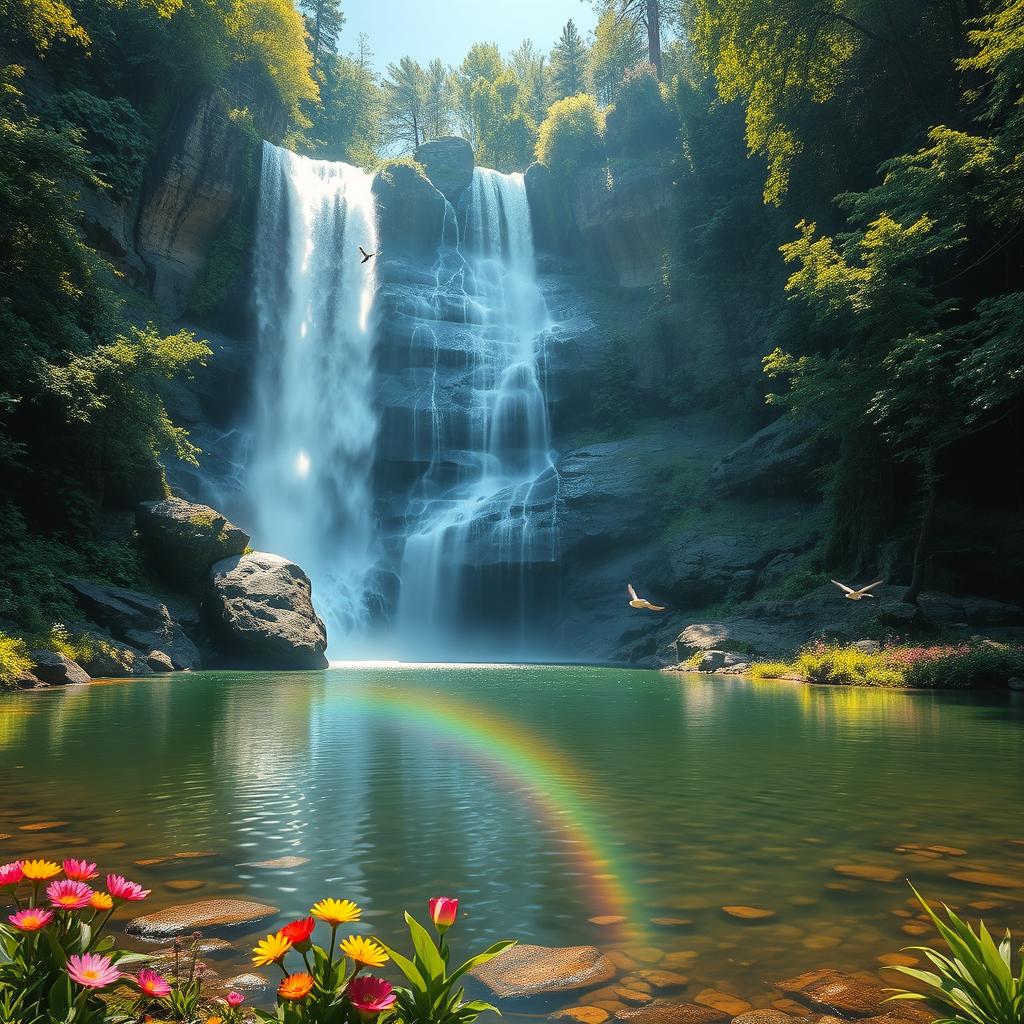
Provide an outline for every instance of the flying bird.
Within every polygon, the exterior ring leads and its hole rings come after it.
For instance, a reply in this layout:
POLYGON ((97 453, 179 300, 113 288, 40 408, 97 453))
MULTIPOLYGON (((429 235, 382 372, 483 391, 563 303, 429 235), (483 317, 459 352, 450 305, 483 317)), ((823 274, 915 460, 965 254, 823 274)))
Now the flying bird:
POLYGON ((859 589, 854 589, 843 584, 834 579, 830 581, 843 591, 845 597, 850 600, 858 601, 866 597, 871 599, 875 596, 868 592, 885 581, 883 580, 878 580, 870 584, 859 589))
POLYGON ((361 245, 357 247, 363 258, 362 257, 361 263, 364 264, 377 255, 379 255, 376 252, 372 253, 367 253, 365 249, 361 245))
POLYGON ((632 584, 627 584, 627 589, 630 596, 629 603, 631 607, 639 609, 644 609, 657 612, 665 610, 665 606, 658 606, 653 604, 647 600, 638 596, 632 584))

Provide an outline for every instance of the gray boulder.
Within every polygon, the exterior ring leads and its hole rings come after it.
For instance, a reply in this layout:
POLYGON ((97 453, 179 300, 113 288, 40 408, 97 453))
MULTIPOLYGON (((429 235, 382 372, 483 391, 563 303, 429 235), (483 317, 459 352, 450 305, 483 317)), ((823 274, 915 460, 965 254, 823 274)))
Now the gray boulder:
POLYGON ((90 682, 90 676, 78 663, 58 652, 43 650, 33 650, 29 653, 33 660, 32 674, 39 680, 50 685, 63 685, 90 682))
POLYGON ((813 474, 822 461, 822 446, 814 436, 814 424, 784 416, 758 432, 719 461, 708 478, 708 488, 720 497, 741 498, 804 494, 815 490, 813 474))
POLYGON ((418 146, 414 152, 414 160, 422 165, 431 183, 453 204, 472 181, 475 162, 474 152, 470 143, 461 137, 448 136, 432 139, 418 146))
POLYGON ((327 644, 326 628, 312 606, 310 579, 299 566, 278 555, 260 551, 219 561, 210 570, 207 605, 214 627, 230 646, 248 658, 295 669, 320 669, 328 665, 325 655, 327 644))
POLYGON ((421 171, 409 164, 398 163, 387 166, 375 176, 372 187, 377 203, 380 247, 383 253, 390 256, 396 253, 429 258, 435 256, 443 231, 446 204, 444 197, 421 171))
POLYGON ((169 582, 185 587, 202 587, 212 563, 243 553, 249 543, 249 535, 231 523, 221 514, 208 506, 192 504, 175 496, 159 501, 143 502, 136 509, 136 525, 141 539, 158 571, 169 582))
POLYGON ((146 676, 153 674, 153 670, 147 662, 146 656, 137 649, 94 631, 87 631, 89 654, 81 659, 81 665, 93 678, 104 677, 146 676))
POLYGON ((114 638, 137 649, 146 655, 155 650, 161 651, 168 655, 175 669, 182 670, 198 668, 200 661, 199 651, 180 626, 171 616, 166 605, 153 596, 123 588, 102 585, 80 578, 71 578, 65 581, 80 608, 89 619, 107 629, 114 638))

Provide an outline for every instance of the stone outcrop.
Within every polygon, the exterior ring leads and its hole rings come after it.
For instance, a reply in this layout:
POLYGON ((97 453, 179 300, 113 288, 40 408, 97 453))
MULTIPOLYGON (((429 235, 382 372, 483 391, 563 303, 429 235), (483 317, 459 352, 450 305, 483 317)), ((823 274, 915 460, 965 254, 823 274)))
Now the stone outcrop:
POLYGON ((172 122, 163 146, 150 169, 151 186, 144 195, 135 230, 135 250, 145 267, 146 284, 153 298, 170 310, 181 312, 186 295, 207 261, 211 241, 232 210, 239 190, 243 186, 245 162, 252 157, 253 143, 248 133, 228 116, 232 104, 221 90, 203 89, 182 106, 172 122))
POLYGON ((326 668, 326 628, 313 609, 310 580, 300 567, 280 556, 262 552, 253 552, 214 563, 210 571, 206 606, 213 628, 227 647, 244 659, 257 663, 297 669, 326 668))
POLYGON ((33 650, 29 653, 33 661, 32 673, 38 680, 49 685, 59 685, 89 683, 90 675, 77 663, 70 658, 58 652, 43 650, 33 650))
POLYGON ((194 504, 172 497, 159 501, 141 503, 136 509, 136 527, 152 561, 164 579, 184 587, 198 587, 203 584, 213 563, 243 553, 249 543, 249 535, 231 523, 221 514, 208 506, 194 504))
POLYGON ((595 946, 552 948, 533 945, 517 945, 473 970, 472 975, 500 998, 525 997, 555 992, 572 991, 602 984, 615 976, 616 968, 613 962, 595 946))
POLYGON ((656 283, 661 272, 664 255, 668 247, 672 205, 671 180, 667 162, 654 160, 622 160, 603 166, 588 168, 579 173, 570 189, 570 208, 586 259, 604 276, 611 274, 619 285, 625 288, 644 288, 656 283))
POLYGON ((468 141, 461 137, 445 136, 432 139, 416 147, 413 156, 415 161, 422 165, 432 184, 455 206, 462 192, 472 183, 475 160, 473 148, 468 141))
POLYGON ((230 899, 219 899, 184 904, 132 919, 127 926, 127 931, 131 934, 151 939, 168 938, 206 928, 224 928, 254 923, 278 913, 278 908, 260 903, 230 899))
POLYGON ((123 588, 102 585, 80 578, 72 578, 65 581, 82 612, 92 621, 107 629, 113 638, 139 651, 145 658, 155 651, 163 652, 170 660, 174 668, 180 670, 197 668, 200 663, 200 655, 197 647, 173 618, 164 603, 153 596, 123 588))
POLYGON ((784 416, 758 432, 722 459, 713 469, 708 480, 708 487, 720 497, 739 498, 805 494, 815 490, 814 470, 822 463, 822 446, 814 436, 814 424, 784 416))
POLYGON ((149 665, 149 657, 141 651, 127 644, 118 642, 108 635, 87 629, 86 636, 89 646, 89 654, 81 659, 81 664, 92 677, 110 677, 145 676, 153 674, 154 669, 149 665))
POLYGON ((379 243, 382 253, 388 256, 397 253, 432 259, 436 254, 438 244, 442 236, 446 205, 444 196, 417 168, 408 164, 397 163, 386 167, 374 177, 372 188, 377 201, 379 232, 379 243))

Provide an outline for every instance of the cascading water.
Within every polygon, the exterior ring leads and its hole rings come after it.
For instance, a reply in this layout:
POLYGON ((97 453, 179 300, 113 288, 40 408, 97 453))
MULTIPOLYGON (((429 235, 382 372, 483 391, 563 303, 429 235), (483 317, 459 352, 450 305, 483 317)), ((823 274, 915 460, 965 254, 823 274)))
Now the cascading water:
MULTIPOLYGON (((551 321, 537 282, 529 210, 523 177, 477 167, 463 210, 462 241, 450 206, 436 270, 436 284, 427 309, 417 310, 433 343, 433 378, 426 392, 430 415, 413 420, 426 423, 429 439, 415 426, 412 444, 428 467, 413 490, 406 515, 404 552, 401 559, 398 631, 403 652, 419 657, 467 656, 478 638, 492 645, 483 650, 522 653, 527 649, 532 611, 543 606, 544 571, 557 563, 557 474, 551 457, 548 412, 542 385, 543 340, 551 321), (438 365, 456 349, 463 363, 459 388, 439 396, 438 365), (433 323, 462 323, 458 341, 441 346, 433 323)), ((422 347, 421 328, 416 328, 411 343, 422 347)))
POLYGON ((247 482, 254 519, 254 538, 261 547, 287 556, 303 567, 312 578, 314 599, 333 643, 363 630, 368 616, 367 594, 375 559, 371 476, 377 424, 373 403, 376 261, 361 263, 356 246, 377 250, 377 226, 371 176, 348 164, 311 160, 264 142, 255 262, 256 313, 259 342, 256 413, 247 482))

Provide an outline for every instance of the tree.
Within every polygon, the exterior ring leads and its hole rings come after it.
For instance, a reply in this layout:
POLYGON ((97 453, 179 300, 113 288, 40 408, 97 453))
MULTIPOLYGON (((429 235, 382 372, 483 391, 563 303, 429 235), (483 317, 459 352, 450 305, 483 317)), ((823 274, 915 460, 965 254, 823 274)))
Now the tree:
POLYGON ((455 74, 457 111, 461 129, 474 147, 478 144, 480 128, 474 114, 473 91, 480 79, 487 83, 493 83, 505 70, 505 64, 496 43, 477 43, 472 46, 455 74))
POLYGON ((354 56, 335 55, 327 57, 321 69, 320 100, 310 114, 311 127, 306 134, 309 152, 317 157, 348 162, 369 167, 375 162, 377 149, 380 143, 383 96, 375 75, 354 56))
POLYGON ((659 79, 662 72, 661 39, 661 13, 659 0, 621 0, 620 16, 628 20, 646 33, 647 39, 649 60, 659 79))
POLYGON ((341 0, 299 0, 299 9, 303 11, 310 40, 310 47, 315 68, 321 66, 326 57, 336 53, 338 38, 345 20, 341 5, 341 0))
POLYGON ((618 97, 626 72, 644 59, 644 47, 639 30, 635 23, 620 16, 614 8, 609 7, 600 18, 588 59, 588 69, 599 102, 605 105, 613 104, 618 97))
POLYGON ((440 59, 433 59, 426 68, 423 122, 423 138, 435 138, 449 134, 452 128, 454 114, 452 74, 440 59))
POLYGON ((536 123, 542 121, 546 114, 549 105, 550 73, 545 56, 534 45, 531 40, 527 39, 510 54, 510 66, 519 84, 519 101, 524 111, 536 123))
POLYGON ((603 152, 604 118, 593 97, 586 94, 578 94, 558 101, 552 105, 545 120, 540 127, 536 147, 536 159, 548 167, 553 174, 565 180, 581 167, 601 159, 603 152))
POLYGON ((472 90, 470 103, 473 121, 477 128, 477 159, 479 163, 507 172, 526 169, 532 155, 536 130, 534 124, 520 104, 520 84, 511 70, 504 70, 493 82, 479 76, 472 90))
POLYGON ((570 19, 563 28, 560 37, 551 54, 550 67, 550 76, 555 100, 586 92, 587 48, 573 20, 570 19))
POLYGON ((353 59, 363 71, 369 71, 371 68, 374 52, 370 44, 370 40, 367 33, 361 32, 357 38, 357 42, 356 49, 350 55, 353 59))
POLYGON ((382 84, 383 102, 382 136, 386 142, 398 144, 406 151, 416 148, 423 140, 423 130, 426 111, 427 76, 421 65, 410 57, 403 57, 397 65, 390 64, 382 84))

